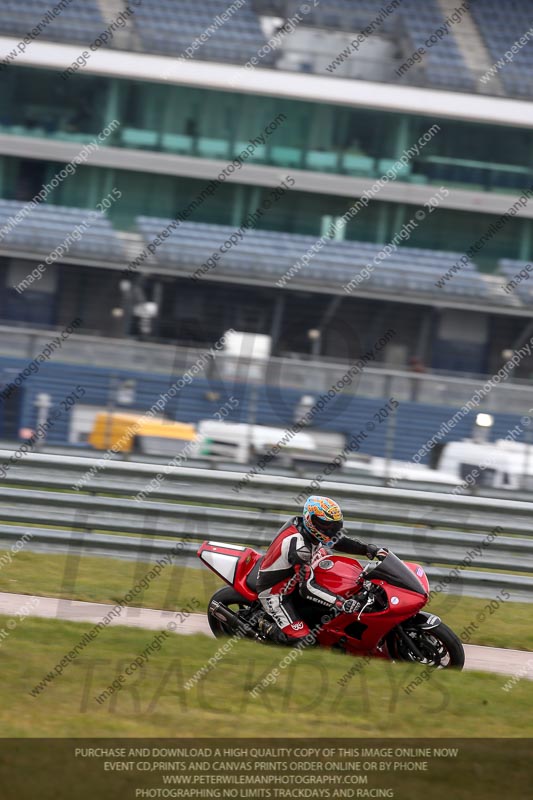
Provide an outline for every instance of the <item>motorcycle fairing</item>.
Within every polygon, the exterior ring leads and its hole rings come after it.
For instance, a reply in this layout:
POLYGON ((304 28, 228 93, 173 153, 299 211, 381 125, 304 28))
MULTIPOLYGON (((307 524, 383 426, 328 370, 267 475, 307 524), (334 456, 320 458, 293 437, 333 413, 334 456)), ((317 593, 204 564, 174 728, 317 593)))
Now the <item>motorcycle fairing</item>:
POLYGON ((420 567, 421 576, 415 573, 417 572, 407 565, 391 552, 389 552, 385 559, 375 568, 372 571, 369 576, 372 581, 383 580, 390 584, 425 596, 427 593, 426 587, 422 584, 421 578, 424 574, 420 567))
MULTIPOLYGON (((382 645, 388 633, 399 624, 414 617, 426 603, 428 582, 423 570, 416 564, 404 564, 394 556, 390 561, 394 573, 396 561, 404 568, 402 583, 410 585, 409 589, 391 583, 378 575, 374 578, 376 570, 369 573, 365 579, 382 589, 385 605, 381 610, 364 610, 358 617, 342 613, 320 627, 319 640, 322 645, 328 647, 340 646, 348 652, 359 654, 372 653, 381 657, 387 657, 382 645)), ((216 542, 203 542, 198 551, 198 556, 206 565, 248 601, 257 600, 257 595, 246 583, 247 578, 262 555, 251 548, 216 542)), ((351 596, 361 587, 363 578, 361 564, 350 557, 324 554, 315 567, 315 576, 322 586, 332 592, 344 596, 351 596), (320 561, 327 562, 320 567, 320 561)), ((312 626, 318 624, 324 613, 324 609, 295 595, 294 601, 297 607, 301 605, 302 617, 312 626)))
POLYGON ((246 578, 253 569, 256 563, 262 556, 251 548, 237 545, 229 545, 223 542, 207 541, 202 543, 197 553, 198 557, 214 572, 248 600, 253 600, 257 598, 256 593, 251 591, 246 584, 246 578))

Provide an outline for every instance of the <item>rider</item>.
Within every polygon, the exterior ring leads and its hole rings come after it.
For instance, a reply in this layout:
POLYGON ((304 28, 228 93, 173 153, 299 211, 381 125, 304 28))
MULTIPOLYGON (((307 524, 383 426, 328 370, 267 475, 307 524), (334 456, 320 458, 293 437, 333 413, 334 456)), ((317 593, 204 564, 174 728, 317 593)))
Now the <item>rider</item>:
POLYGON ((361 608, 362 597, 345 598, 331 593, 316 582, 314 572, 314 558, 320 548, 336 549, 354 555, 365 555, 369 558, 386 555, 387 551, 346 536, 342 533, 343 517, 340 507, 335 501, 327 497, 312 495, 306 501, 303 508, 303 516, 290 519, 280 530, 268 549, 262 561, 257 582, 258 596, 265 611, 274 619, 276 626, 267 626, 264 633, 283 645, 307 638, 311 632, 306 623, 299 617, 291 598, 292 592, 299 586, 300 594, 305 598, 341 612, 353 613, 361 608))

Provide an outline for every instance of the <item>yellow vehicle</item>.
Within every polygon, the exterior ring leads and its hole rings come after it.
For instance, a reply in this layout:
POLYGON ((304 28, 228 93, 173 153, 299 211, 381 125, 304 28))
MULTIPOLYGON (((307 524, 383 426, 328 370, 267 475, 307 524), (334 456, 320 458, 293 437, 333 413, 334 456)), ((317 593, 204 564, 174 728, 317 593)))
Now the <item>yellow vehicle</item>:
POLYGON ((95 449, 126 453, 135 452, 151 455, 176 455, 189 443, 197 440, 197 432, 194 425, 162 419, 152 418, 145 418, 141 415, 122 413, 101 412, 97 414, 88 441, 95 449))

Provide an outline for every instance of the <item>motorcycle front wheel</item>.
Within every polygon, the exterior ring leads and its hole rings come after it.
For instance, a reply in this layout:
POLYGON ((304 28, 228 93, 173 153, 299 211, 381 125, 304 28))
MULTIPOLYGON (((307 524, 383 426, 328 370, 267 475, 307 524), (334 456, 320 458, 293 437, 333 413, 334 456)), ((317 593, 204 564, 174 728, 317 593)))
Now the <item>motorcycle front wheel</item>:
POLYGON ((405 628, 400 631, 396 628, 387 636, 387 644, 390 656, 393 660, 414 662, 438 668, 448 668, 452 667, 461 670, 464 666, 465 654, 462 642, 456 634, 442 622, 437 627, 427 630, 419 627, 405 628))

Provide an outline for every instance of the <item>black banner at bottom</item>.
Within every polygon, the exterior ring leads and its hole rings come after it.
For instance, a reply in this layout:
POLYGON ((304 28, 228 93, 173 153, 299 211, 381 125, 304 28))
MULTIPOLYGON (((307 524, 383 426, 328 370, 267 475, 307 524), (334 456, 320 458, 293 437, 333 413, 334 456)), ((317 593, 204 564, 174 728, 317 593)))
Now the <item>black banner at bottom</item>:
POLYGON ((520 800, 533 797, 532 739, 255 739, 212 739, 3 739, 0 748, 0 797, 4 800, 134 800, 168 798, 392 798, 410 800, 429 797, 433 800, 500 800, 504 797, 520 800))

